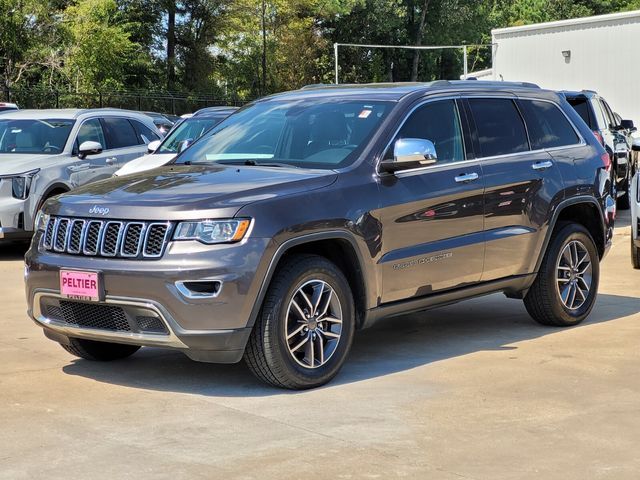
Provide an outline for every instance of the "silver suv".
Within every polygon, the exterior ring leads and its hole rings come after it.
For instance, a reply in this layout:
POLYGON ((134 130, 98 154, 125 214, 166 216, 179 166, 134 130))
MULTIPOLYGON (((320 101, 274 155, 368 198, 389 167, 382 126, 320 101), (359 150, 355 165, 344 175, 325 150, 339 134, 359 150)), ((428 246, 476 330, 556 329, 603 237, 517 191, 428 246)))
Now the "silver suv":
POLYGON ((74 187, 98 180, 108 178, 125 163, 146 153, 147 144, 160 138, 152 119, 145 115, 121 110, 109 109, 75 110, 26 110, 4 113, 0 118, 0 239, 14 239, 27 238, 32 234, 36 213, 47 199, 70 190, 74 187))

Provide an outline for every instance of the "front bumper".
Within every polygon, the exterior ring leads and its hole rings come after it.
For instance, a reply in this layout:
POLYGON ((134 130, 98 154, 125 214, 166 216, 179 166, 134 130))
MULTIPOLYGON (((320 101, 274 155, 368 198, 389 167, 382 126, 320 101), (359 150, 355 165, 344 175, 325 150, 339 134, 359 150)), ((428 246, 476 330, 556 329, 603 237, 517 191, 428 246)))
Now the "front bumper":
MULTIPOLYGON (((46 336, 64 344, 71 337, 117 343, 174 348, 182 351, 194 360, 221 363, 232 363, 240 360, 252 327, 250 317, 261 283, 261 260, 270 241, 264 239, 250 238, 238 244, 207 246, 194 242, 171 242, 162 259, 150 261, 92 257, 53 253, 38 249, 41 234, 37 233, 25 258, 25 283, 30 317, 45 330, 46 336), (104 289, 104 298, 99 302, 79 302, 88 308, 114 307, 122 311, 119 315, 131 324, 131 328, 125 329, 85 322, 69 321, 69 316, 53 313, 59 302, 76 303, 61 298, 59 288, 59 269, 99 271, 104 289), (178 287, 180 281, 216 280, 221 285, 216 295, 209 297, 187 296, 178 287), (146 331, 135 324, 137 316, 157 318, 166 328, 164 332, 146 331)), ((86 310, 85 317, 94 315, 93 310, 86 310)))

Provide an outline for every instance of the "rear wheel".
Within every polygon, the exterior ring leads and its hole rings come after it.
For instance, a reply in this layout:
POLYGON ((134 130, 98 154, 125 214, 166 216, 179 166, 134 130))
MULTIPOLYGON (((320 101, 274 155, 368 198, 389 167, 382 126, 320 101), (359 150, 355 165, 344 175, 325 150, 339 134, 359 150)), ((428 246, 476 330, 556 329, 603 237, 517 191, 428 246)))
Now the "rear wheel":
POLYGON ((70 345, 60 344, 65 350, 75 356, 85 359, 95 361, 109 361, 121 359, 131 356, 140 349, 140 346, 102 342, 75 338, 70 338, 70 345))
POLYGON ((336 375, 346 359, 352 343, 355 327, 354 301, 346 278, 337 266, 325 258, 314 255, 295 255, 285 260, 283 265, 279 267, 269 288, 247 346, 244 359, 252 372, 260 379, 274 386, 292 389, 304 389, 317 387, 328 382, 336 375))
POLYGON ((545 325, 562 326, 570 326, 578 324, 588 316, 592 309, 596 299, 599 279, 599 257, 592 237, 582 225, 570 223, 562 225, 554 233, 544 257, 536 279, 524 300, 527 311, 538 322, 545 325))

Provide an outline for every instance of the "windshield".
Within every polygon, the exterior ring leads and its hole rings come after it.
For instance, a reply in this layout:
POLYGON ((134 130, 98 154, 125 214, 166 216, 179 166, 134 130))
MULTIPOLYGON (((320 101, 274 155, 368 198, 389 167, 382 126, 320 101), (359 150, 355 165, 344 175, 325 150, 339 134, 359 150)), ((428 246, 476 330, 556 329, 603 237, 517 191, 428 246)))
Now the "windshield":
POLYGON ((208 130, 221 120, 217 118, 203 117, 201 118, 194 117, 185 120, 172 130, 163 141, 161 145, 156 151, 156 153, 162 153, 166 154, 171 153, 178 153, 180 145, 185 141, 192 143, 199 138, 208 130))
POLYGON ((62 152, 75 121, 68 119, 42 119, 38 120, 26 119, 0 119, 0 154, 10 153, 15 154, 54 154, 62 152))
POLYGON ((177 159, 176 163, 202 164, 211 162, 256 165, 265 164, 327 169, 332 169, 347 166, 355 160, 359 149, 363 147, 391 109, 392 104, 388 102, 353 100, 340 101, 314 98, 308 100, 286 101, 265 101, 244 108, 223 121, 177 159))

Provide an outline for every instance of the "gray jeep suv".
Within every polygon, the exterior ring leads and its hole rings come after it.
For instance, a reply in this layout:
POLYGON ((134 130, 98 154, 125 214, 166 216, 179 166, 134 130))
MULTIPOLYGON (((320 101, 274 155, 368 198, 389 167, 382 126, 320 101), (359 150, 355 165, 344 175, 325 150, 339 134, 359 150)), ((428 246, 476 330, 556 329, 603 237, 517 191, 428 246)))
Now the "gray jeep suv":
POLYGON ((296 389, 315 387, 334 377, 347 357, 355 332, 379 319, 495 292, 523 300, 533 318, 544 325, 576 325, 590 313, 598 291, 599 263, 611 243, 614 205, 604 159, 607 154, 575 111, 558 94, 526 84, 440 81, 428 84, 398 84, 309 88, 261 99, 230 116, 165 167, 86 186, 47 202, 38 220, 37 230, 26 258, 26 288, 30 317, 71 354, 93 360, 112 360, 129 356, 141 346, 163 346, 180 350, 196 361, 232 363, 243 359, 260 379, 277 386, 296 389))

